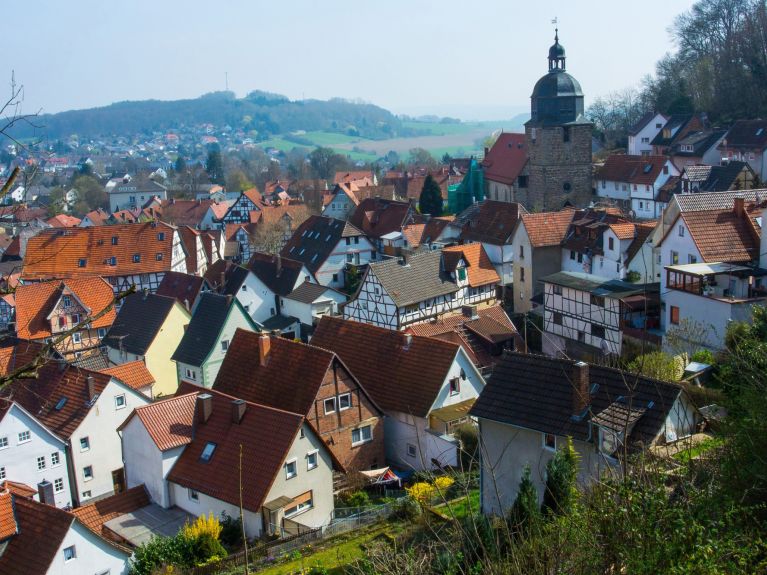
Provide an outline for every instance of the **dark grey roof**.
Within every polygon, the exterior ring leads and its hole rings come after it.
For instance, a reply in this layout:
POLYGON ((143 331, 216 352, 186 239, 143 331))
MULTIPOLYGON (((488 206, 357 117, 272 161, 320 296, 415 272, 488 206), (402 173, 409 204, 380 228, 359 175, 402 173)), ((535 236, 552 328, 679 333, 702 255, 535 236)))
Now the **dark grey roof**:
POLYGON ((327 290, 336 291, 329 287, 309 282, 304 282, 284 298, 304 303, 312 303, 324 294, 327 290))
POLYGON ((201 294, 199 301, 194 309, 190 322, 179 344, 171 358, 174 361, 201 367, 212 348, 217 344, 219 335, 236 300, 234 297, 209 292, 201 294))
POLYGON ((313 274, 321 267, 337 246, 344 238, 364 235, 361 231, 347 221, 316 215, 310 217, 300 225, 281 251, 281 256, 302 262, 313 274))
POLYGON ((710 210, 718 210, 733 209, 734 205, 734 199, 741 196, 745 201, 750 202, 755 201, 757 197, 763 200, 767 197, 767 189, 759 189, 757 190, 731 191, 719 192, 711 192, 688 194, 678 194, 674 196, 680 211, 684 212, 710 210))
POLYGON ((88 355, 77 358, 71 362, 71 365, 85 369, 96 371, 102 371, 111 367, 113 367, 109 362, 107 355, 100 352, 98 353, 92 353, 88 355))
POLYGON ((629 135, 635 136, 659 113, 655 112, 646 112, 632 127, 628 132, 629 135))
POLYGON ((660 289, 658 284, 635 284, 615 279, 608 280, 600 276, 579 272, 568 272, 562 271, 544 277, 540 281, 587 292, 604 297, 621 298, 653 291, 656 292, 660 289))
POLYGON ((634 427, 629 437, 629 443, 641 442, 645 444, 652 442, 663 429, 666 417, 683 390, 677 385, 634 375, 617 369, 588 364, 588 380, 590 388, 589 409, 582 417, 574 417, 573 405, 575 361, 508 352, 496 366, 490 379, 471 410, 470 415, 542 432, 584 440, 589 439, 589 426, 592 421, 610 420, 614 426, 616 414, 624 413, 629 424, 633 423, 634 427))
POLYGON ((204 278, 213 289, 217 292, 226 295, 236 295, 247 277, 248 273, 247 269, 243 267, 226 260, 217 260, 214 264, 209 267, 206 272, 204 278))
POLYGON ((176 301, 174 298, 148 293, 135 293, 125 299, 115 321, 104 339, 104 344, 116 349, 120 349, 122 341, 122 347, 125 351, 139 355, 144 355, 155 338, 176 301))
POLYGON ((456 284, 442 268, 442 251, 431 251, 411 256, 404 265, 397 259, 392 259, 382 262, 369 264, 369 273, 375 274, 385 290, 398 307, 414 304, 428 299, 455 292, 459 289, 456 284))
POLYGON ((261 324, 264 330, 282 330, 292 326, 300 321, 296 318, 291 316, 275 315, 266 320, 261 324))
POLYGON ((680 132, 694 116, 690 114, 685 115, 671 115, 663 127, 650 143, 654 146, 672 145, 680 132), (668 138, 664 137, 664 132, 669 129, 671 132, 668 138))
POLYGON ((304 267, 301 262, 278 255, 274 255, 258 252, 252 255, 247 268, 265 285, 274 293, 281 296, 286 296, 291 292, 299 280, 304 267))
POLYGON ((753 120, 739 120, 735 122, 728 132, 725 138, 726 144, 723 142, 720 147, 723 148, 747 148, 763 150, 767 145, 767 120, 763 119, 757 119, 753 120))
POLYGON ((736 181, 743 169, 751 170, 750 166, 745 162, 737 161, 730 161, 727 165, 719 166, 712 166, 706 181, 701 184, 700 191, 711 192, 718 192, 730 190, 734 188, 736 181))
POLYGON ((717 144, 725 136, 725 130, 708 130, 706 131, 699 131, 690 133, 675 143, 674 148, 673 155, 683 157, 687 156, 694 157, 701 156, 717 144), (681 146, 690 144, 694 149, 691 151, 682 151, 681 146))
POLYGON ((157 289, 156 294, 173 297, 188 308, 194 304, 200 292, 206 287, 204 278, 179 272, 170 271, 165 273, 157 289))

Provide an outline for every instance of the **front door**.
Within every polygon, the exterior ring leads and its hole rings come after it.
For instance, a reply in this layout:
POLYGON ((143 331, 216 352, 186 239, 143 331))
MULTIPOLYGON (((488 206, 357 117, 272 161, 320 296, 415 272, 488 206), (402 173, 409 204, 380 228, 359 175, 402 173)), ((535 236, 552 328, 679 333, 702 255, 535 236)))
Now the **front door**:
POLYGON ((114 486, 114 493, 120 493, 125 491, 125 479, 124 468, 121 468, 112 472, 113 488, 114 486))

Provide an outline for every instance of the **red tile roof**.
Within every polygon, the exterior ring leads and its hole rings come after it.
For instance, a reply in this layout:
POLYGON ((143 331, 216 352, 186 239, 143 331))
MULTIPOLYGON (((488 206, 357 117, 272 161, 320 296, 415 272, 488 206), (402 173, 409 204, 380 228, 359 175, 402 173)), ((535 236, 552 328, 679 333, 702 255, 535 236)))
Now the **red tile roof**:
POLYGON ((150 505, 151 501, 143 484, 100 500, 94 503, 83 506, 72 511, 79 521, 99 536, 109 537, 109 535, 103 527, 106 522, 120 516, 150 505))
POLYGON ((661 173, 668 160, 667 156, 638 156, 615 154, 609 156, 602 167, 597 170, 594 180, 601 180, 627 183, 641 185, 653 185, 661 173))
POLYGON ((100 208, 86 213, 83 219, 87 218, 96 226, 100 226, 105 225, 110 216, 110 214, 100 208))
POLYGON ((533 247, 543 247, 560 245, 564 238, 576 212, 575 210, 570 209, 566 209, 558 212, 544 212, 529 214, 522 214, 521 219, 533 247))
POLYGON ((171 199, 167 200, 162 200, 159 206, 151 208, 160 220, 169 224, 177 226, 190 226, 195 227, 199 226, 211 206, 215 205, 214 200, 190 200, 171 199))
MULTIPOLYGON (((746 262, 759 259, 759 248, 760 244, 759 235, 748 215, 739 217, 733 210, 707 210, 709 211, 684 212, 680 214, 688 229, 689 233, 705 262, 746 262)), ((672 225, 669 230, 675 229, 672 225)))
POLYGON ((0 375, 4 376, 30 363, 42 353, 44 346, 40 343, 36 342, 15 340, 7 337, 5 340, 0 341, 0 375))
POLYGON ((372 198, 361 201, 349 219, 350 223, 370 237, 378 238, 393 231, 401 231, 402 226, 411 222, 413 211, 412 206, 406 202, 391 201, 378 198, 372 198))
POLYGON ((512 235, 521 217, 527 213, 526 209, 520 203, 486 200, 471 206, 459 214, 453 224, 461 227, 461 238, 467 241, 473 241, 482 242, 494 245, 503 245, 510 241, 512 235))
POLYGON ((69 215, 63 214, 59 214, 48 219, 46 222, 55 228, 66 227, 75 227, 82 223, 80 219, 69 215))
POLYGON ((472 288, 490 284, 499 283, 501 280, 481 243, 474 243, 448 247, 444 248, 443 253, 461 253, 468 266, 467 270, 469 284, 472 288))
POLYGON ((423 417, 427 415, 443 384, 459 348, 457 344, 426 337, 411 336, 411 342, 407 346, 407 334, 370 325, 326 316, 322 318, 312 339, 312 344, 335 352, 356 377, 378 405, 386 411, 397 411, 423 417))
POLYGON ((196 395, 188 394, 162 400, 136 408, 129 418, 117 430, 124 428, 134 417, 138 417, 160 451, 164 451, 180 446, 189 444, 192 440, 196 395))
MULTIPOLYGON (((202 390, 178 398, 191 397, 194 402, 201 392, 212 395, 212 412, 207 422, 194 422, 194 437, 184 450, 167 476, 168 481, 200 492, 219 500, 239 506, 242 492, 242 504, 245 509, 256 512, 260 510, 277 475, 281 473, 284 460, 304 421, 304 416, 247 402, 245 412, 239 424, 232 421, 232 403, 235 398, 213 390, 202 390), (217 446, 208 462, 201 461, 201 454, 209 442, 217 446), (240 486, 238 469, 242 461, 242 485, 240 486), (240 459, 240 452, 246 455, 240 459)), ((184 386, 188 390, 194 386, 184 386)))
POLYGON ((14 511, 13 496, 10 491, 3 489, 0 493, 0 542, 4 541, 9 538, 17 534, 18 530, 18 526, 14 511))
POLYGON ((130 387, 135 390, 140 390, 155 383, 154 377, 149 371, 143 361, 129 362, 102 370, 101 372, 112 376, 121 381, 130 387))
MULTIPOLYGON (((69 279, 62 281, 53 281, 20 285, 15 289, 17 334, 20 339, 43 339, 52 335, 49 315, 62 296, 70 294, 84 306, 88 315, 95 315, 109 307, 114 301, 114 294, 112 286, 100 277, 69 279)), ((107 328, 112 325, 116 317, 116 312, 113 308, 90 324, 95 328, 107 328)))
POLYGON ((362 185, 372 185, 372 172, 369 170, 361 170, 363 171, 340 172, 336 172, 334 178, 333 184, 353 182, 362 185), (360 182, 365 182, 361 184, 360 182))
POLYGON ((609 224, 609 228, 613 231, 619 240, 625 240, 634 238, 636 234, 636 224, 629 222, 617 222, 609 224))
POLYGON ((508 185, 513 185, 527 164, 528 154, 525 139, 525 134, 517 133, 502 133, 488 152, 482 163, 486 180, 498 182, 508 185))
POLYGON ((28 279, 65 278, 69 277, 126 275, 168 271, 172 264, 172 251, 175 229, 161 222, 129 224, 46 230, 29 239, 23 265, 22 277, 28 279), (116 265, 110 265, 109 260, 112 256, 116 258, 116 265), (140 262, 133 261, 136 254, 140 255, 140 262), (85 266, 79 267, 80 260, 85 260, 85 266), (117 237, 117 246, 113 243, 117 237))
POLYGON ((0 483, 0 490, 9 490, 11 493, 20 497, 32 498, 38 493, 37 489, 23 483, 7 480, 0 483))

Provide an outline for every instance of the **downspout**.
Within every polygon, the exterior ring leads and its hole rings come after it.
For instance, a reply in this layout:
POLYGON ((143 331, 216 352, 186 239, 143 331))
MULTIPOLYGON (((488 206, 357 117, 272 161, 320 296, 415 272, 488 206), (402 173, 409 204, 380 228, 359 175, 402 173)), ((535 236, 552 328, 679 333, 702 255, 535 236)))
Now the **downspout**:
POLYGON ((79 493, 79 489, 77 485, 76 476, 74 471, 73 452, 71 445, 71 441, 68 440, 65 445, 65 451, 67 459, 67 470, 70 487, 70 493, 72 501, 73 508, 80 507, 79 493))

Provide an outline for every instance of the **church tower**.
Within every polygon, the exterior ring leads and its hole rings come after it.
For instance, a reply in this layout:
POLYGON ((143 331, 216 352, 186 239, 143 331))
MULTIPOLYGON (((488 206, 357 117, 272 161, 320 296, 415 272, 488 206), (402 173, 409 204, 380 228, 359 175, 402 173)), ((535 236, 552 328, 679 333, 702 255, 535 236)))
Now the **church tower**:
POLYGON ((548 73, 537 81, 531 96, 531 119, 525 124, 526 140, 529 162, 527 197, 520 197, 520 201, 533 210, 556 210, 568 205, 583 207, 590 203, 592 196, 592 124, 584 118, 584 98, 579 82, 565 71, 565 49, 559 42, 557 29, 554 44, 550 47, 548 57, 548 73))

